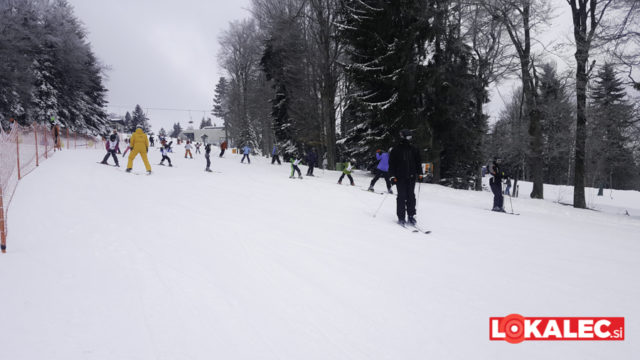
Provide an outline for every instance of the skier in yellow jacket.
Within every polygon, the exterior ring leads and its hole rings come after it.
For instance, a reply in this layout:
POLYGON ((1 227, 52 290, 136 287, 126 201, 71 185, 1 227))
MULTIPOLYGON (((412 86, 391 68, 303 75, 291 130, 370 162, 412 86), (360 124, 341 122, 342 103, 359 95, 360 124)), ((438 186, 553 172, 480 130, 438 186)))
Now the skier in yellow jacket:
POLYGON ((148 174, 151 174, 151 167, 148 160, 147 155, 148 150, 149 146, 149 140, 147 136, 143 131, 141 126, 138 126, 134 134, 131 136, 130 143, 131 152, 128 158, 128 163, 126 171, 131 172, 134 159, 139 154, 140 154, 146 168, 148 174))

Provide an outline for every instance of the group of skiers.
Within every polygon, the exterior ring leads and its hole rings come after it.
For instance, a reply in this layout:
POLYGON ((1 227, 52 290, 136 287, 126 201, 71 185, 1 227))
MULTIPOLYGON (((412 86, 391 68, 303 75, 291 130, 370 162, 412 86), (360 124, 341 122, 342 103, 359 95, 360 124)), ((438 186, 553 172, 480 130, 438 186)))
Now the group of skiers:
MULTIPOLYGON (((405 129, 400 131, 400 138, 396 145, 387 151, 377 150, 376 157, 378 164, 374 172, 374 177, 371 181, 368 190, 373 191, 376 182, 381 178, 385 179, 387 193, 393 194, 392 186, 395 185, 397 193, 396 212, 398 223, 404 226, 407 222, 412 225, 416 225, 416 205, 415 186, 417 182, 422 180, 423 174, 422 162, 420 152, 415 146, 411 144, 412 134, 410 130, 405 129)), ((130 154, 128 160, 126 171, 130 173, 135 158, 140 154, 148 174, 152 171, 147 156, 150 143, 147 136, 139 125, 129 141, 130 154)), ((504 212, 503 203, 502 180, 508 177, 500 167, 501 160, 496 158, 487 168, 492 177, 490 181, 490 186, 494 196, 493 211, 504 212)), ((119 137, 115 131, 110 136, 105 145, 107 153, 101 163, 106 164, 109 157, 113 157, 115 164, 119 166, 116 154, 119 150, 119 137)), ((352 176, 355 160, 351 159, 342 164, 342 173, 337 183, 341 185, 345 176, 349 179, 350 185, 356 186, 352 176)), ((307 153, 306 160, 308 167, 307 176, 313 176, 313 170, 317 163, 318 157, 316 151, 313 149, 307 153)), ((171 161, 168 155, 171 151, 171 142, 167 143, 165 139, 161 138, 161 149, 162 159, 159 165, 164 165, 165 159, 171 167, 171 161)), ((298 156, 290 158, 291 169, 290 178, 294 178, 297 172, 298 178, 303 178, 299 166, 303 160, 298 156)), ((210 159, 211 145, 209 142, 205 147, 206 171, 211 173, 211 163, 210 159)), ((245 158, 250 165, 250 158, 251 148, 246 144, 242 149, 242 164, 245 158)), ((272 148, 272 165, 276 162, 281 163, 277 147, 272 148)), ((193 156, 190 151, 192 147, 191 142, 187 141, 185 148, 185 158, 193 156)), ((227 145, 226 141, 220 145, 221 150, 220 157, 224 155, 227 145)), ((196 143, 196 153, 199 153, 200 144, 196 143)))
MULTIPOLYGON (((385 179, 388 194, 393 194, 392 186, 397 185, 397 211, 398 223, 404 226, 407 222, 412 225, 416 225, 416 208, 415 183, 422 180, 423 172, 421 158, 419 150, 411 144, 412 135, 410 130, 405 130, 400 131, 400 141, 387 152, 379 150, 375 153, 378 163, 375 171, 375 175, 370 184, 368 190, 373 191, 376 182, 381 178, 385 179)), ((345 177, 349 179, 351 187, 356 185, 352 175, 355 164, 355 159, 350 159, 341 164, 343 170, 337 184, 341 184, 345 177)), ((308 166, 307 176, 313 176, 313 170, 317 163, 318 157, 316 152, 313 148, 306 156, 306 162, 308 166)), ((301 179, 302 177, 299 166, 302 161, 298 155, 290 158, 291 168, 290 178, 295 178, 296 173, 301 179)), ((278 152, 277 146, 274 146, 271 153, 273 165, 276 161, 281 164, 278 152)))

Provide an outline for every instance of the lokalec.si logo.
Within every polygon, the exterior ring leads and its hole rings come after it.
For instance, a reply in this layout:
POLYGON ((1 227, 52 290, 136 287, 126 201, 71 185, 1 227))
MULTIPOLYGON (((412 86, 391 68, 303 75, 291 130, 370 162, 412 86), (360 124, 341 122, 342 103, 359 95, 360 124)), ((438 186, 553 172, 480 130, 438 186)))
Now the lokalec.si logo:
POLYGON ((515 344, 525 341, 624 341, 624 317, 524 317, 518 314, 512 314, 505 317, 490 317, 490 341, 504 341, 515 344))

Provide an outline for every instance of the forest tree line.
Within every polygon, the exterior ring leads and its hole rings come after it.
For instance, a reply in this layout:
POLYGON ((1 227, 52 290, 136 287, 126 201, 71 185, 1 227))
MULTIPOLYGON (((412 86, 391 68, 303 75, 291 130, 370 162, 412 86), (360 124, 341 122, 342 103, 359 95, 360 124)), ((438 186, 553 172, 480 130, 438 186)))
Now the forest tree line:
POLYGON ((34 123, 49 123, 52 118, 72 130, 93 134, 106 134, 108 117, 105 110, 107 89, 103 85, 102 68, 87 39, 86 31, 78 18, 74 14, 72 7, 64 0, 2 0, 0 4, 0 124, 7 130, 9 118, 14 118, 19 124, 26 125, 34 123))
POLYGON ((480 186, 480 168, 495 156, 505 159, 513 176, 534 182, 532 198, 544 198, 542 182, 575 185, 574 206, 584 207, 584 185, 640 189, 640 151, 638 141, 638 108, 633 101, 638 83, 631 75, 638 66, 639 2, 635 0, 571 0, 559 2, 540 0, 252 0, 249 18, 232 22, 219 40, 218 62, 226 74, 216 83, 213 114, 223 120, 232 139, 268 153, 276 143, 286 157, 316 148, 332 168, 339 161, 355 158, 361 169, 373 166, 375 150, 392 147, 401 128, 412 129, 415 142, 423 152, 423 160, 433 163, 434 182, 480 186), (538 36, 550 28, 556 7, 565 7, 573 25, 572 44, 564 44, 564 50, 574 55, 572 69, 559 75, 548 50, 539 46, 538 36), (521 85, 498 118, 490 120, 483 108, 490 100, 489 91, 496 83, 515 78, 521 85))

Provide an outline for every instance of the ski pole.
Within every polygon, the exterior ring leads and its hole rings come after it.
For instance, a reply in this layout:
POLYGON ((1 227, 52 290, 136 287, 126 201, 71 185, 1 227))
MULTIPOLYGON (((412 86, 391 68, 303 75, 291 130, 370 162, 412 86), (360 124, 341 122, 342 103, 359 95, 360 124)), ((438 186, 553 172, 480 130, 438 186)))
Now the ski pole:
POLYGON ((512 198, 510 194, 509 195, 511 210, 512 215, 514 212, 511 198, 512 198))
POLYGON ((373 215, 374 219, 375 218, 382 207, 385 201, 389 194, 387 194, 389 193, 385 194, 383 199, 381 203, 378 208, 373 215))

